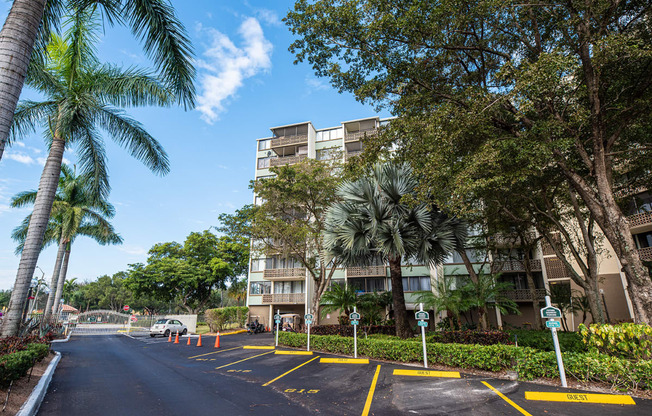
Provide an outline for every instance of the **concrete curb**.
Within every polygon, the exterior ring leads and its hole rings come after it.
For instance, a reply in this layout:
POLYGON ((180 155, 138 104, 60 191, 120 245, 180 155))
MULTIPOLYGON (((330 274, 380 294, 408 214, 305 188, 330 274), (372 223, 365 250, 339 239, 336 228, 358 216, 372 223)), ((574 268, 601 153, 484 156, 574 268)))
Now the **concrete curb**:
POLYGON ((67 342, 69 341, 71 336, 73 332, 74 331, 70 331, 70 332, 67 337, 68 338, 63 339, 59 339, 50 341, 50 343, 60 343, 67 342))
POLYGON ((39 409, 47 390, 57 365, 61 358, 61 353, 55 352, 55 356, 52 360, 44 373, 28 398, 15 416, 32 416, 36 415, 39 409))

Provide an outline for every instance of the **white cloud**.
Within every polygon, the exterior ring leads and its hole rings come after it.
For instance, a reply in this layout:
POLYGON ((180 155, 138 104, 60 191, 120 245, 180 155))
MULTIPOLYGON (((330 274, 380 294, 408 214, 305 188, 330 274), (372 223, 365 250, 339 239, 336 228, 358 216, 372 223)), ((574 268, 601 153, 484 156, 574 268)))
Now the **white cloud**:
POLYGON ((24 143, 20 142, 14 142, 13 145, 15 145, 19 147, 23 147, 23 149, 26 145, 24 143))
POLYGON ((219 114, 225 110, 224 101, 236 94, 237 90, 243 86, 243 81, 271 68, 271 57, 273 46, 265 37, 262 29, 257 19, 250 17, 241 24, 238 32, 242 38, 242 46, 238 47, 228 36, 212 28, 203 29, 200 25, 199 29, 207 33, 212 39, 211 46, 203 53, 204 59, 198 61, 197 66, 200 70, 199 80, 201 93, 198 99, 197 109, 202 113, 202 119, 211 124, 219 118, 219 114))
POLYGON ((146 255, 148 250, 144 248, 139 246, 129 245, 118 246, 118 250, 133 256, 144 256, 146 255))
POLYGON ((255 14, 261 21, 270 25, 276 26, 281 25, 281 21, 275 11, 267 9, 256 9, 255 14))
POLYGON ((34 159, 28 155, 25 154, 20 152, 12 152, 10 153, 5 154, 5 158, 24 164, 28 165, 36 163, 34 159))
POLYGON ((309 91, 318 91, 331 89, 329 85, 325 80, 309 76, 305 77, 305 82, 309 88, 309 91))

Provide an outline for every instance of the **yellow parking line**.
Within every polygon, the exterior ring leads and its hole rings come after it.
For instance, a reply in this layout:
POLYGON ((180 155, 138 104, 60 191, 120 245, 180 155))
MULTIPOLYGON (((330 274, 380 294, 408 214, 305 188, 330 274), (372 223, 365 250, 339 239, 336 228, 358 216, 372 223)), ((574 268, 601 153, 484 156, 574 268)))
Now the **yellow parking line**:
POLYGON ((521 413, 526 416, 532 416, 532 415, 523 409, 499 391, 484 381, 482 381, 482 383, 494 392, 500 397, 517 410, 521 413))
POLYGON ((376 371, 374 376, 372 382, 366 401, 362 414, 362 416, 366 416, 369 414, 370 408, 373 398, 374 393, 381 366, 382 365, 377 365, 376 371))
POLYGON ((315 357, 305 362, 275 378, 264 384, 263 385, 263 386, 267 386, 290 373, 318 358, 320 357, 318 356, 315 357))
POLYGON ((605 404, 636 405, 631 396, 627 395, 597 394, 569 393, 543 392, 531 392, 525 391, 525 400, 549 401, 564 402, 600 403, 605 404))
POLYGON ((233 347, 235 348, 230 348, 228 349, 215 351, 208 353, 198 355, 190 357, 187 358, 190 359, 191 359, 200 357, 208 355, 215 354, 232 350, 236 349, 240 349, 242 347, 233 347))
POLYGON ((286 351, 276 350, 275 353, 275 355, 313 355, 313 352, 311 351, 286 351))
POLYGON ((215 368, 218 369, 219 369, 233 365, 238 363, 252 359, 260 356, 272 353, 274 351, 270 351, 250 357, 244 359, 231 363, 218 367, 215 368))
POLYGON ((253 349, 268 350, 272 350, 276 348, 273 346, 244 346, 241 348, 246 349, 253 349))
POLYGON ((432 377, 460 378, 460 373, 451 371, 441 371, 419 370, 412 370, 396 369, 393 371, 393 375, 411 376, 432 377))
POLYGON ((343 358, 322 358, 319 363, 337 363, 358 364, 369 364, 369 360, 367 359, 363 359, 343 358))

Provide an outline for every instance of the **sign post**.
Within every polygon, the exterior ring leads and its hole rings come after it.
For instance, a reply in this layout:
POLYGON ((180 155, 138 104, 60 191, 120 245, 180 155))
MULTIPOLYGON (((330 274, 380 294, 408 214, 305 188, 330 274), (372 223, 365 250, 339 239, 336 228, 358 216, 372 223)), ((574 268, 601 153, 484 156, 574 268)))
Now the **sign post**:
POLYGON ((310 314, 310 309, 308 309, 308 312, 304 317, 307 327, 307 351, 310 351, 310 329, 312 322, 313 318, 314 318, 312 314, 310 314))
POLYGON ((280 325, 279 327, 281 320, 280 311, 281 310, 277 309, 277 314, 275 315, 274 316, 276 327, 276 340, 275 344, 277 348, 278 346, 278 340, 280 325))
POLYGON ((559 369, 561 382, 563 387, 567 387, 565 372, 556 329, 561 326, 559 322, 555 321, 555 318, 561 318, 561 313, 560 309, 551 306, 550 296, 546 296, 545 299, 546 303, 546 307, 540 310, 541 316, 543 318, 548 318, 545 326, 551 329, 555 351, 559 369))
POLYGON ((421 328, 423 349, 424 368, 428 368, 427 359, 427 351, 426 344, 425 329, 428 324, 427 320, 429 319, 429 313, 423 310, 423 303, 419 303, 420 310, 414 314, 418 322, 418 324, 421 328))
POLYGON ((351 321, 351 323, 354 327, 354 358, 357 358, 357 327, 359 323, 360 315, 357 311, 357 307, 354 306, 354 312, 349 315, 349 317, 351 321))

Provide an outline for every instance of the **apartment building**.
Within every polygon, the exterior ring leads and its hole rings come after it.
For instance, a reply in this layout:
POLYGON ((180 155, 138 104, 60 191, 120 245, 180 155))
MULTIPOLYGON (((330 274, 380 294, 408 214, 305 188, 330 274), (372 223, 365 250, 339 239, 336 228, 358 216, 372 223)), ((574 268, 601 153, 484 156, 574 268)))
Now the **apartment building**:
MULTIPOLYGON (((271 167, 297 163, 306 158, 325 160, 340 158, 347 161, 363 151, 363 137, 376 135, 379 128, 390 120, 377 117, 342 122, 335 127, 316 128, 310 121, 270 128, 271 136, 257 140, 255 178, 259 179, 272 176, 271 167)), ((494 252, 488 254, 472 250, 467 253, 477 271, 501 273, 501 279, 512 283, 513 289, 504 294, 519 304, 521 314, 500 315, 497 311, 489 313, 490 323, 496 327, 507 326, 524 327, 533 322, 535 311, 532 306, 532 300, 525 273, 524 256, 529 257, 535 280, 536 297, 542 302, 551 285, 570 285, 572 290, 580 290, 571 280, 569 272, 550 248, 540 244, 534 251, 526 252, 520 248, 518 241, 508 236, 496 236, 493 240, 494 252), (498 252, 500 258, 492 258, 498 252)), ((298 262, 278 256, 252 255, 248 277, 247 305, 250 309, 250 317, 270 327, 274 313, 305 315, 308 311, 313 288, 307 270, 298 262)), ((626 291, 625 279, 615 254, 603 256, 600 262, 601 289, 609 318, 612 322, 632 319, 632 307, 626 291)), ((403 266, 403 286, 406 296, 406 305, 409 310, 417 309, 415 292, 430 290, 440 276, 458 276, 462 278, 468 274, 459 254, 453 253, 442 266, 432 268, 426 265, 410 264, 403 266)), ((353 267, 337 269, 333 277, 334 282, 355 286, 360 293, 391 290, 388 267, 382 263, 365 267, 353 267)), ((642 257, 652 262, 652 197, 647 193, 639 193, 632 201, 630 225, 642 257)), ((582 321, 581 313, 567 317, 570 326, 576 328, 582 321)), ((321 323, 337 323, 337 315, 322 315, 321 323)), ((469 314, 468 319, 476 319, 469 314)), ((432 317, 437 320, 443 317, 432 317)))

